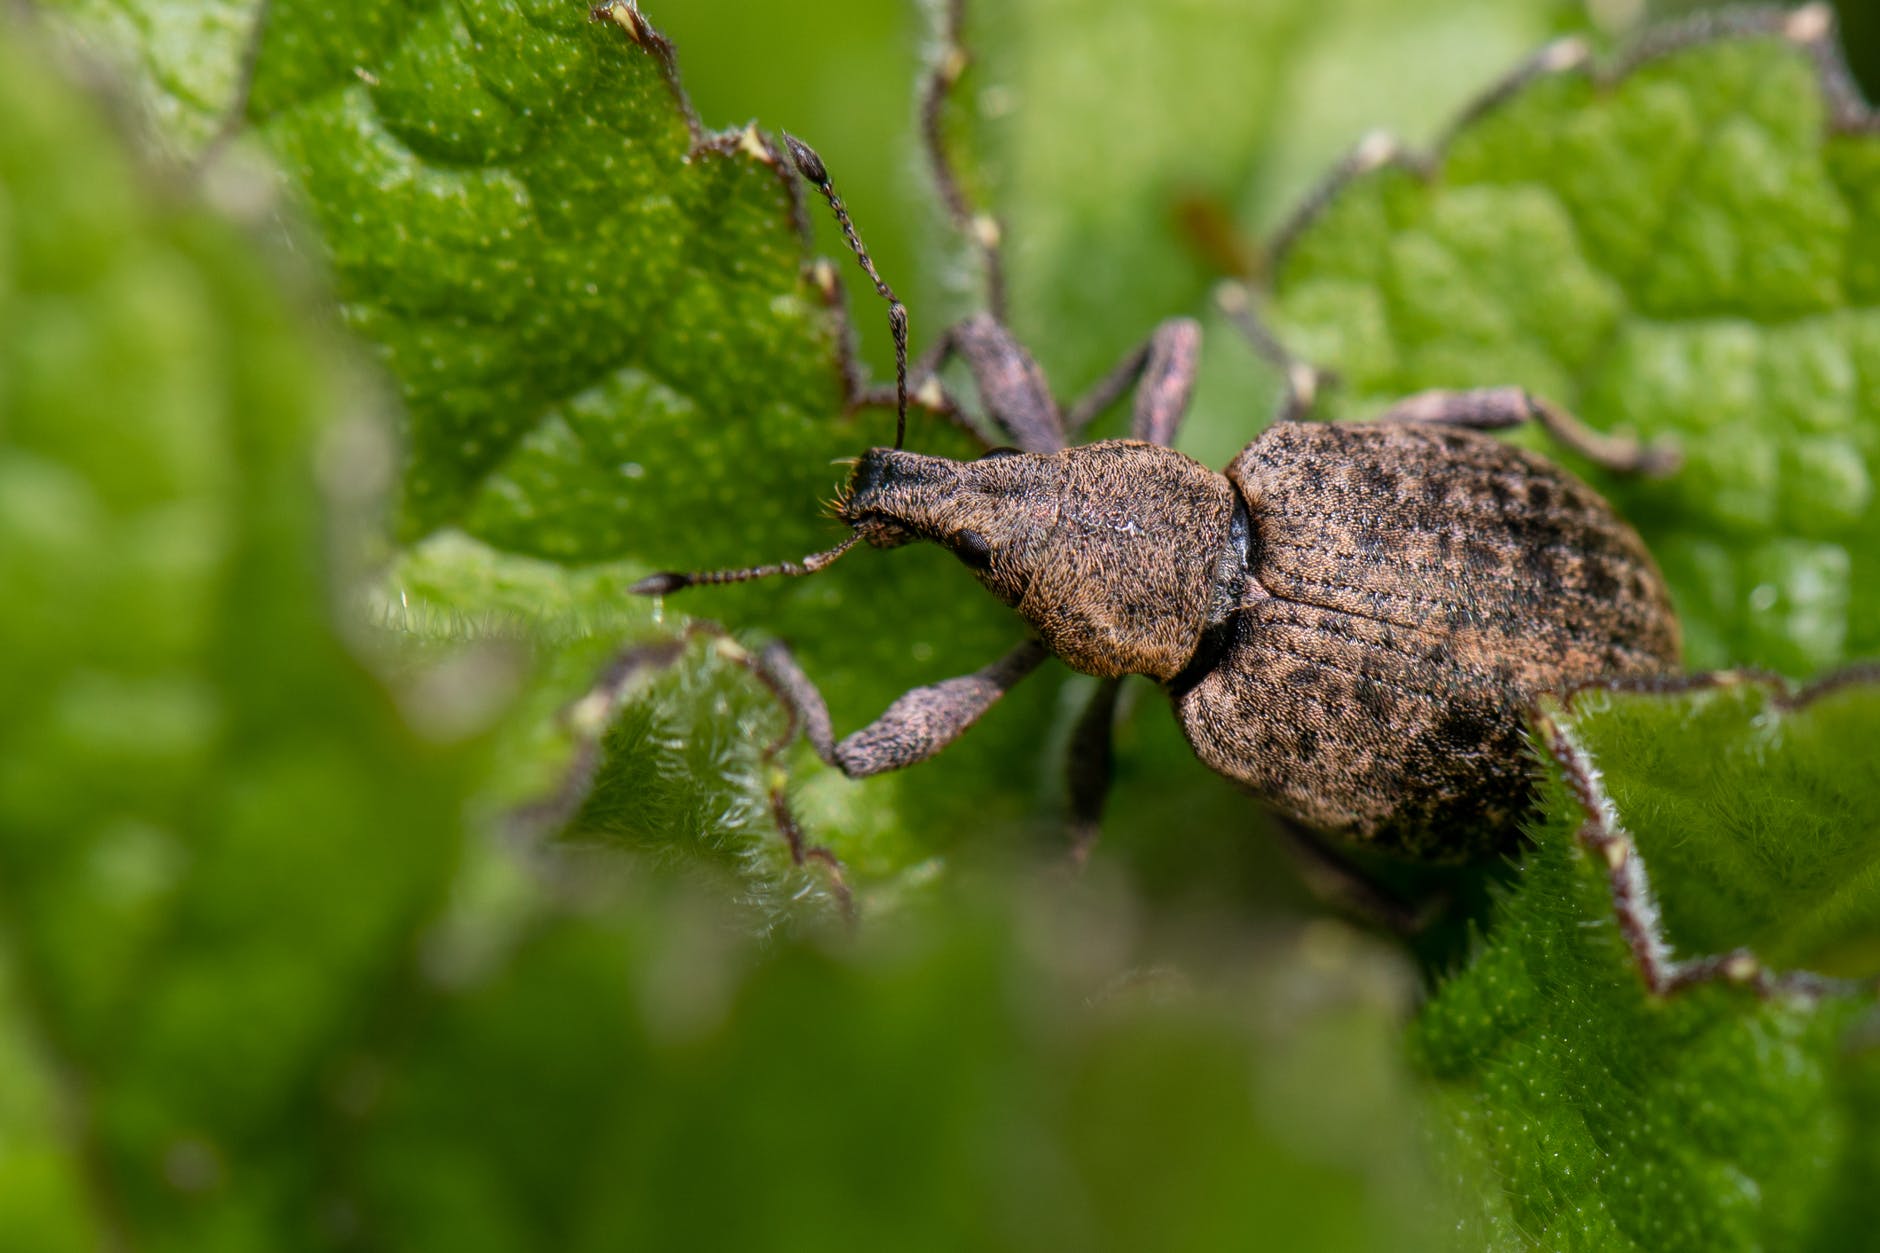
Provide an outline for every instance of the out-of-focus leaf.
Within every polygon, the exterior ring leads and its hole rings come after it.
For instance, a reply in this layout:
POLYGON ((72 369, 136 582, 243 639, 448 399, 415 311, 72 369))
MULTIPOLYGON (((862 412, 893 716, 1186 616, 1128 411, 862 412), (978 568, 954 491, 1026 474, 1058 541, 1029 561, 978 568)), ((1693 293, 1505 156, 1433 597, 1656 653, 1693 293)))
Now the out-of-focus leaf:
POLYGON ((895 940, 868 954, 795 947, 754 955, 713 910, 640 901, 601 924, 555 926, 534 933, 503 969, 446 1004, 381 1071, 380 1097, 361 1131, 362 1221, 400 1247, 489 1250, 542 1248, 957 1249, 1297 1247, 1328 1250, 1433 1248, 1438 1226, 1400 1074, 1390 967, 1336 926, 1256 949, 1219 934, 1182 965, 1214 972, 1202 988, 1167 967, 1137 966, 1123 917, 1101 893, 1032 884, 1009 912, 992 892, 900 916, 895 940), (578 1026, 560 1017, 577 1000, 584 1008, 578 1026))
POLYGON ((53 73, 41 44, 0 22, 0 230, 0 516, 0 912, 0 1048, 7 1057, 0 1171, 4 1240, 18 1248, 111 1246, 138 1232, 140 1248, 274 1248, 284 1213, 305 1211, 322 1183, 298 1140, 318 1133, 312 1103, 331 1058, 405 962, 415 928, 442 891, 456 853, 454 755, 415 738, 339 641, 331 617, 319 470, 346 512, 362 510, 391 459, 382 435, 357 408, 332 343, 236 230, 133 164, 92 103, 53 73))
POLYGON ((200 157, 227 133, 240 99, 255 26, 269 6, 266 0, 49 0, 43 7, 66 19, 66 29, 80 37, 86 54, 100 57, 115 71, 121 93, 148 112, 152 138, 180 158, 200 157))

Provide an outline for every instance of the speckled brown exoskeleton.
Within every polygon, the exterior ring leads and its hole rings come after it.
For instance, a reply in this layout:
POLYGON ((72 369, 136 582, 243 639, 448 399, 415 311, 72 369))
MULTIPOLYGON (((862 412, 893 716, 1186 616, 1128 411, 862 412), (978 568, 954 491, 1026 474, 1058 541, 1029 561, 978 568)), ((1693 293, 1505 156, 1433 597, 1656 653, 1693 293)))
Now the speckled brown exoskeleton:
MULTIPOLYGON (((822 697, 783 647, 774 645, 757 662, 825 762, 856 778, 907 766, 936 755, 1049 656, 1101 681, 1071 738, 1070 809, 1077 848, 1094 837, 1109 779, 1111 725, 1120 681, 1139 674, 1161 685, 1196 756, 1298 826, 1325 836, 1424 859, 1456 860, 1511 844, 1531 792, 1522 716, 1538 693, 1677 667, 1680 631, 1662 578, 1638 536, 1591 487, 1547 459, 1486 433, 1531 421, 1605 467, 1667 469, 1668 454, 1594 431, 1518 388, 1417 394, 1369 422, 1327 423, 1307 419, 1315 374, 1292 362, 1286 411, 1219 473, 1170 448, 1191 395, 1200 348, 1200 328, 1188 318, 1166 321, 1083 400, 1064 410, 998 315, 998 231, 971 213, 936 141, 929 152, 946 202, 986 255, 994 311, 957 324, 909 371, 906 312, 870 261, 817 154, 785 136, 796 169, 827 200, 862 266, 888 305, 897 353, 897 442, 862 454, 834 508, 852 533, 838 548, 798 561, 744 570, 650 576, 633 590, 661 595, 689 585, 818 571, 861 540, 881 549, 924 540, 947 547, 1025 621, 1031 637, 983 670, 905 693, 875 723, 837 741, 822 697), (985 419, 1008 443, 966 463, 903 449, 909 385, 935 409, 955 405, 936 381, 946 359, 959 358, 973 378, 985 419), (1071 446, 1084 424, 1134 386, 1132 437, 1071 446)), ((943 66, 929 86, 929 131, 948 78, 943 66)))

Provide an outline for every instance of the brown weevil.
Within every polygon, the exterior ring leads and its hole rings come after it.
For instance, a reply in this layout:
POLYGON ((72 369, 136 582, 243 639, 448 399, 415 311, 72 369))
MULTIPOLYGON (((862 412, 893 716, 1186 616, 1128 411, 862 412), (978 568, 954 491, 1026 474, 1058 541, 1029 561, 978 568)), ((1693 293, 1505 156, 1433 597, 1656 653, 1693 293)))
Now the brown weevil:
MULTIPOLYGON (((997 230, 970 212, 937 141, 928 150, 949 210, 978 242, 989 271, 992 311, 954 325, 910 373, 929 406, 957 413, 936 376, 949 357, 963 362, 1004 445, 965 463, 903 449, 909 385, 906 311, 873 267, 818 155, 785 135, 797 172, 820 192, 889 310, 896 351, 897 441, 862 454, 834 508, 852 533, 838 548, 795 562, 735 571, 652 575, 632 589, 642 594, 823 568, 860 540, 882 549, 922 540, 944 545, 1027 624, 1032 637, 982 671, 906 692, 874 723, 838 742, 821 695, 780 644, 755 661, 825 762, 856 778, 907 766, 937 754, 1050 655, 1100 682, 1071 739, 1070 812, 1079 853, 1094 835, 1108 784, 1111 728, 1120 680, 1141 674, 1161 685, 1196 756, 1292 822, 1322 835, 1423 859, 1458 860, 1512 844, 1532 790, 1522 720, 1534 697, 1602 678, 1663 672, 1679 665, 1680 632, 1663 579, 1637 534, 1585 483, 1545 458, 1484 433, 1534 420, 1560 442, 1611 468, 1668 469, 1668 454, 1594 431, 1518 388, 1417 394, 1369 422, 1327 423, 1307 419, 1315 375, 1293 362, 1286 411, 1219 473, 1170 448, 1194 384, 1201 333, 1192 319, 1168 320, 1080 403, 1061 410, 1033 359, 1002 325, 997 230), (1132 437, 1072 446, 1084 423, 1134 387, 1132 437)), ((959 70, 952 56, 928 83, 927 116, 959 70)))

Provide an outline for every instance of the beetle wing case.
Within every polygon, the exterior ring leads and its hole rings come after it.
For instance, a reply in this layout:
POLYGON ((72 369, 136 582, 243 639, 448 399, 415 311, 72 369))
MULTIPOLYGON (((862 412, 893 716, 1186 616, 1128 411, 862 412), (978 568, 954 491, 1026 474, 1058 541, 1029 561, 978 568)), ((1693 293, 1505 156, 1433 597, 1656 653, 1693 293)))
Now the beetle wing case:
POLYGON ((1226 473, 1247 504, 1249 523, 1240 609, 1219 628, 1213 667, 1171 690, 1182 728, 1201 760, 1316 829, 1427 859, 1460 859, 1511 840, 1530 788, 1520 717, 1535 695, 1600 677, 1662 671, 1678 664, 1679 632, 1662 577, 1639 538, 1591 488, 1546 459, 1473 431, 1400 422, 1332 424, 1282 421, 1241 452, 1226 473), (1482 845, 1456 845, 1463 831, 1480 832, 1482 845))

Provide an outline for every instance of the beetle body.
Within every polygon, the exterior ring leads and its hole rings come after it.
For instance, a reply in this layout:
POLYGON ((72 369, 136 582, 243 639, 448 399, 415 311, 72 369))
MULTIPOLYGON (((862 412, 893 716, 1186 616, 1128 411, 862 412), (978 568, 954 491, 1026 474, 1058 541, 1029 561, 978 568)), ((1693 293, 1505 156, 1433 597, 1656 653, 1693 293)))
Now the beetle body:
MULTIPOLYGON (((786 135, 796 171, 819 191, 888 310, 896 357, 896 444, 860 456, 834 511, 853 533, 837 547, 795 561, 724 571, 651 574, 631 590, 658 596, 689 586, 817 572, 863 540, 882 549, 925 539, 948 547, 1029 624, 1034 637, 979 671, 909 690, 869 725, 837 741, 823 697, 780 644, 753 663, 823 760, 857 779, 937 755, 1050 654, 1100 680, 1072 731, 1068 751, 1071 849, 1081 858, 1096 836, 1110 773, 1110 734, 1119 680, 1141 674, 1161 684, 1197 757, 1308 830, 1426 859, 1457 860, 1513 843, 1532 788, 1521 743, 1523 716, 1535 696, 1595 680, 1676 667, 1680 635, 1664 582, 1638 537, 1591 488, 1548 460, 1483 433, 1535 421, 1563 445, 1610 469, 1663 473, 1677 454, 1592 428, 1516 386, 1416 393, 1365 424, 1307 421, 1320 374, 1285 353, 1234 287, 1219 302, 1286 377, 1283 415, 1219 474, 1171 448, 1198 377, 1201 326, 1190 318, 1169 318, 1072 406, 1059 406, 1037 364, 999 318, 997 231, 977 231, 995 308, 952 325, 909 372, 906 311, 871 262, 819 155, 786 135), (937 373, 956 357, 971 374, 987 428, 1016 443, 965 463, 903 450, 909 399, 963 417, 937 373), (1131 439, 1065 446, 1125 391, 1133 392, 1131 439)), ((857 387, 850 406, 876 402, 875 393, 857 387)))
POLYGON ((1522 718, 1534 696, 1603 677, 1662 671, 1678 665, 1680 635, 1663 580, 1640 539, 1589 486, 1545 458, 1467 428, 1393 420, 1343 424, 1279 421, 1218 474, 1170 448, 1127 439, 1038 453, 1005 452, 967 463, 877 447, 860 459, 837 512, 859 535, 881 548, 924 538, 949 546, 1070 667, 1096 676, 1145 675, 1164 686, 1186 737, 1203 763, 1260 796, 1280 814, 1332 836, 1427 859, 1458 859, 1510 844, 1530 794, 1522 718))

